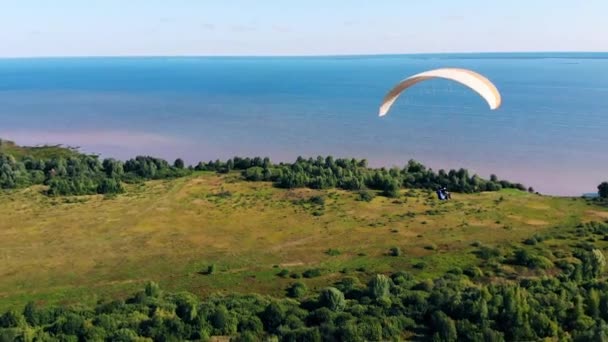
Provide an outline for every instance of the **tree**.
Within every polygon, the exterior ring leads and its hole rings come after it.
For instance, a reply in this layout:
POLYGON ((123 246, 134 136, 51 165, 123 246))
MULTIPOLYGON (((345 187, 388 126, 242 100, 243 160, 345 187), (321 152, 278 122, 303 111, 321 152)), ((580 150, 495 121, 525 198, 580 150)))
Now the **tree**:
POLYGON ((591 251, 580 251, 574 255, 582 261, 582 275, 584 279, 593 279, 599 277, 603 271, 606 265, 606 261, 604 256, 602 252, 598 249, 594 249, 591 251))
POLYGON ((285 317, 285 310, 279 303, 271 302, 260 315, 260 317, 267 331, 271 332, 275 332, 277 328, 281 325, 285 317))
POLYGON ((373 299, 380 300, 388 297, 390 289, 390 279, 384 275, 377 275, 372 278, 368 284, 368 290, 370 295, 373 299))
POLYGON ((506 336, 508 340, 528 340, 533 339, 531 335, 530 321, 529 317, 530 307, 526 290, 519 287, 505 287, 502 292, 503 302, 503 307, 498 320, 498 324, 504 329, 500 329, 506 332, 506 336))
POLYGON ((586 302, 586 308, 587 314, 597 320, 600 316, 600 300, 601 302, 599 291, 598 291, 594 288, 590 289, 587 295, 586 302))
POLYGON ((333 311, 340 312, 345 308, 346 304, 345 298, 343 293, 339 290, 333 287, 329 287, 323 290, 322 289, 319 299, 320 306, 321 305, 328 308, 333 311))
MULTIPOLYGON (((179 294, 176 298, 176 302, 177 306, 175 311, 178 317, 180 317, 183 321, 188 322, 192 322, 196 318, 197 314, 197 307, 198 303, 195 297, 189 294, 179 294)), ((148 288, 145 289, 148 290, 148 288)))
POLYGON ((604 256, 601 250, 597 249, 593 249, 592 252, 592 261, 593 269, 595 276, 595 277, 599 277, 599 275, 603 272, 606 265, 606 261, 604 256))
POLYGON ((608 182, 603 182, 599 185, 598 186, 598 193, 600 198, 604 199, 608 199, 608 182))
POLYGON ((112 159, 104 159, 102 163, 102 166, 103 170, 107 177, 113 178, 117 178, 122 176, 124 174, 124 170, 122 162, 112 159))
POLYGON ((198 171, 203 171, 207 169, 207 168, 203 162, 200 162, 196 165, 195 170, 198 171))
POLYGON ((185 165, 184 161, 180 158, 178 158, 174 161, 174 165, 173 166, 178 169, 184 169, 185 165))
POLYGON ((229 335, 235 333, 237 329, 236 322, 230 313, 225 306, 221 305, 214 311, 210 318, 211 325, 216 329, 216 334, 221 335, 229 335))
POLYGON ((435 332, 433 336, 433 341, 443 341, 448 342, 457 341, 457 337, 458 337, 456 328, 455 323, 451 318, 441 311, 435 311, 432 316, 432 321, 435 332))

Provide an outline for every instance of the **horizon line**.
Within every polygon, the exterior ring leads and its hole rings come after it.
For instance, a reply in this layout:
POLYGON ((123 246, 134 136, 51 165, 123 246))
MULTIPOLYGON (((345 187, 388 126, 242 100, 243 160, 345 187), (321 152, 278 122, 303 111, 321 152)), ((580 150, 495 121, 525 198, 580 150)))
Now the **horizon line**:
POLYGON ((0 56, 0 60, 21 59, 51 59, 106 58, 291 58, 306 57, 310 58, 335 57, 369 57, 392 56, 412 56, 445 55, 494 55, 517 54, 608 54, 608 50, 600 51, 595 51, 591 50, 587 51, 579 50, 570 51, 564 50, 548 50, 546 51, 480 51, 458 52, 422 52, 400 53, 355 53, 301 54, 190 54, 172 55, 154 54, 94 55, 65 55, 17 56, 0 56))

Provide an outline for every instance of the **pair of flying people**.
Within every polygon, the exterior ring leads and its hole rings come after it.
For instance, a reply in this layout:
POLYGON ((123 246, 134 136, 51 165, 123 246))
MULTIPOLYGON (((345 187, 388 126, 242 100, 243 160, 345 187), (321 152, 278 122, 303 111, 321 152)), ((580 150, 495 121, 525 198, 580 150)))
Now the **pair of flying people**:
POLYGON ((439 200, 450 200, 451 198, 451 194, 448 192, 446 187, 439 187, 436 192, 439 200))

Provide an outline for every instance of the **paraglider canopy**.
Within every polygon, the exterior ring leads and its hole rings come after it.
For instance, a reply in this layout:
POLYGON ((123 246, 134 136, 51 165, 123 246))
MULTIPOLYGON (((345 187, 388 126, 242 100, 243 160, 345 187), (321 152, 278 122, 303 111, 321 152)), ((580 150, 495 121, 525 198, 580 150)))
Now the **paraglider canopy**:
POLYGON ((454 81, 464 85, 475 91, 484 98, 492 110, 497 109, 501 104, 501 96, 495 85, 485 77, 471 70, 458 68, 441 68, 420 73, 407 78, 398 83, 394 88, 390 90, 383 100, 379 110, 379 116, 383 116, 387 114, 393 104, 402 92, 414 85, 420 82, 431 79, 438 78, 446 79, 454 81))

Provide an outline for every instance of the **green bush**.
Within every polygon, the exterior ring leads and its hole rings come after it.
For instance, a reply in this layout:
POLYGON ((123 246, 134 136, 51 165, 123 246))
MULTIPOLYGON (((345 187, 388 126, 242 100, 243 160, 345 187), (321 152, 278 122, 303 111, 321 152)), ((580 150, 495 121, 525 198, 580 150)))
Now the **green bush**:
POLYGON ((341 254, 341 252, 339 250, 335 249, 328 249, 326 252, 327 255, 333 256, 337 256, 341 254))
POLYGON ((464 274, 473 279, 478 278, 483 276, 483 272, 479 267, 473 266, 469 266, 471 267, 467 267, 463 272, 464 274))
POLYGON ((213 275, 216 271, 216 265, 214 264, 212 264, 208 266, 206 272, 207 275, 213 275))
POLYGON ((316 268, 307 270, 304 272, 302 274, 304 278, 311 278, 318 277, 322 275, 322 271, 320 269, 316 268))
POLYGON ((401 249, 398 247, 391 247, 389 251, 389 255, 397 257, 401 255, 401 249))
POLYGON ((416 269, 420 269, 421 270, 426 268, 427 264, 424 262, 419 262, 417 263, 416 263, 412 266, 416 269))
POLYGON ((486 260, 494 259, 500 257, 501 253, 499 249, 485 246, 481 246, 478 250, 474 252, 479 258, 486 260))
POLYGON ((287 291, 288 296, 294 298, 301 298, 306 295, 306 294, 308 290, 305 284, 301 282, 296 282, 289 287, 287 291))
POLYGON ((325 205, 325 200, 323 196, 315 195, 317 196, 314 196, 310 197, 308 201, 313 204, 323 206, 325 205))
POLYGON ((358 192, 359 198, 358 196, 358 200, 367 202, 371 202, 374 198, 375 197, 375 193, 371 191, 367 190, 362 190, 358 192))
POLYGON ((429 250, 436 250, 437 248, 438 247, 434 244, 427 244, 429 245, 425 245, 424 248, 424 249, 429 250))

